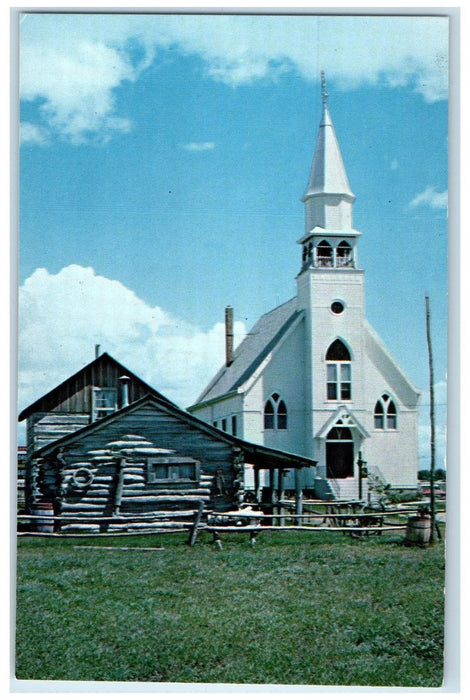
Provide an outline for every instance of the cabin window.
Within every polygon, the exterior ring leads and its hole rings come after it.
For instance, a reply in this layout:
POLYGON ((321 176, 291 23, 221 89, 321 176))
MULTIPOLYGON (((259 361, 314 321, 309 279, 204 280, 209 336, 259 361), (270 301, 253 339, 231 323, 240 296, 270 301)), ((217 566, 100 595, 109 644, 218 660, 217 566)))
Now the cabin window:
POLYGON ((222 431, 227 432, 227 421, 226 419, 222 419, 221 426, 222 431))
POLYGON ((266 401, 264 412, 264 428, 268 430, 274 429, 283 430, 287 429, 287 408, 285 402, 280 398, 279 394, 275 393, 266 401))
POLYGON ((231 420, 232 426, 232 435, 235 436, 237 435, 237 416, 232 416, 231 420))
POLYGON ((148 483, 153 484, 182 483, 191 483, 199 481, 199 462, 193 459, 175 458, 155 458, 147 460, 147 479, 148 483))
POLYGON ((397 411, 395 403, 389 395, 385 393, 380 398, 375 404, 374 413, 374 428, 378 430, 397 430, 397 411))
POLYGON ((352 396, 352 376, 351 359, 350 354, 346 346, 339 340, 335 340, 330 346, 326 354, 327 366, 327 400, 350 400, 352 396))
POLYGON ((117 408, 117 389, 112 387, 94 387, 92 395, 92 419, 97 420, 104 417, 110 413, 114 412, 117 408))

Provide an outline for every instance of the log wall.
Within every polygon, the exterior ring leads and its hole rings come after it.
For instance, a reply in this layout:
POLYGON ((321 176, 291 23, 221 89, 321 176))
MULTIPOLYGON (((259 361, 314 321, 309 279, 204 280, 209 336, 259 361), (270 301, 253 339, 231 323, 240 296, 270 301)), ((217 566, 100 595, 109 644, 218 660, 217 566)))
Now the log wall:
POLYGON ((38 486, 43 498, 54 502, 56 514, 88 516, 134 515, 178 511, 197 508, 200 500, 214 508, 223 509, 232 505, 234 500, 234 465, 237 459, 232 446, 190 425, 180 418, 158 410, 150 404, 144 404, 138 409, 125 414, 95 430, 88 431, 59 452, 47 457, 39 467, 38 486), (199 463, 199 477, 197 481, 148 483, 148 459, 166 456, 191 458, 199 463), (83 488, 73 487, 73 475, 79 469, 88 469, 94 477, 91 484, 83 488))

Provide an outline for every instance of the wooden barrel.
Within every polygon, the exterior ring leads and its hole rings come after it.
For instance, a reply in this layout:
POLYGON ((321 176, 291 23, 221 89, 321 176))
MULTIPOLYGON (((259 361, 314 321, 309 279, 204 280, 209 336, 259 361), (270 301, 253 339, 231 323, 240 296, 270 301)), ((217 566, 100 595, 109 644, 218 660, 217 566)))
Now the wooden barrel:
POLYGON ((431 517, 428 515, 418 515, 416 516, 410 516, 408 519, 406 531, 406 539, 409 543, 421 545, 429 543, 431 532, 431 517))
MULTIPOLYGON (((33 505, 32 510, 32 515, 41 516, 54 516, 53 504, 51 503, 42 502, 33 505)), ((54 521, 51 519, 45 517, 44 519, 40 519, 34 520, 33 525, 37 532, 54 532, 54 521)))

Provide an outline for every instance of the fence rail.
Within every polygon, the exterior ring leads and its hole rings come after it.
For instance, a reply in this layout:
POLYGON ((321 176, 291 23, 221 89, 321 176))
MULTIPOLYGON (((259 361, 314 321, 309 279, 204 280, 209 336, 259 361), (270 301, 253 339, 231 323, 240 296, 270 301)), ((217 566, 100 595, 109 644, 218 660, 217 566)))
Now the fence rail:
MULTIPOLYGON (((166 534, 186 531, 190 532, 188 544, 193 545, 199 532, 207 532, 212 534, 215 542, 222 548, 221 533, 249 533, 252 545, 256 542, 256 536, 262 532, 339 532, 358 537, 386 532, 399 531, 407 528, 407 522, 399 522, 418 512, 419 504, 410 504, 387 508, 368 508, 356 501, 329 502, 313 499, 303 503, 310 509, 302 514, 290 512, 266 512, 249 508, 225 512, 207 510, 202 500, 197 509, 190 510, 154 512, 150 514, 119 514, 111 516, 32 514, 18 514, 18 522, 31 522, 33 527, 32 531, 19 531, 17 536, 27 536, 61 538, 96 537, 117 537, 144 534, 166 534), (82 532, 70 531, 74 526, 82 532), (112 526, 126 528, 112 530, 112 526)), ((275 505, 287 506, 290 501, 283 501, 275 505)))

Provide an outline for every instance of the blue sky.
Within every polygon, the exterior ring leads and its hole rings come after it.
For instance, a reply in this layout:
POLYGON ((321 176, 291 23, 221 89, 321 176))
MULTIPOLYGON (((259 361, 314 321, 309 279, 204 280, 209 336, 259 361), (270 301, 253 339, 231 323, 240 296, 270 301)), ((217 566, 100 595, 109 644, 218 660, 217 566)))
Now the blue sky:
POLYGON ((431 299, 438 413, 438 466, 443 462, 445 434, 447 255, 447 22, 445 18, 413 17, 74 15, 26 14, 20 23, 20 179, 19 272, 20 294, 19 345, 19 404, 23 407, 93 358, 96 343, 182 406, 191 404, 223 360, 223 317, 226 304, 234 306, 238 339, 262 314, 296 294, 295 277, 300 268, 304 210, 300 200, 307 181, 321 115, 320 70, 326 73, 330 109, 352 190, 356 196, 353 225, 363 233, 359 246, 359 262, 366 270, 367 317, 412 381, 424 392, 420 451, 426 463, 428 451, 428 374, 424 295, 431 299))

